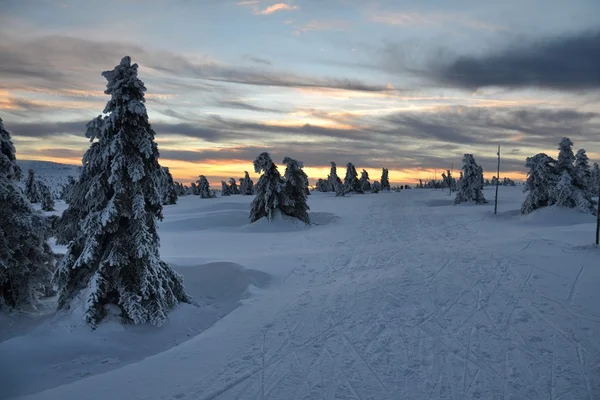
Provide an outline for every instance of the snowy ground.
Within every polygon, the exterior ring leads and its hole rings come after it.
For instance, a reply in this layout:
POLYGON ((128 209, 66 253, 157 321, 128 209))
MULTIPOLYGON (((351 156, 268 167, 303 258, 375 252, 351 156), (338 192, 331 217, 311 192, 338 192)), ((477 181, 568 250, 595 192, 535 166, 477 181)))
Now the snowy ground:
MULTIPOLYGON (((196 197, 183 197, 177 206, 168 206, 160 228, 162 256, 184 275, 187 289, 204 305, 200 308, 184 305, 173 312, 167 324, 161 329, 105 323, 95 333, 80 325, 72 314, 37 318, 3 315, 0 323, 0 398, 28 395, 27 399, 45 400, 96 399, 439 399, 600 399, 600 250, 592 246, 595 218, 574 211, 549 208, 524 217, 517 214, 522 198, 521 188, 501 188, 500 215, 492 215, 493 206, 451 206, 451 198, 441 191, 417 190, 340 198, 318 192, 309 198, 315 225, 309 228, 287 220, 247 225, 249 198, 240 196, 203 200, 196 197)), ((485 190, 489 200, 494 191, 485 190)))

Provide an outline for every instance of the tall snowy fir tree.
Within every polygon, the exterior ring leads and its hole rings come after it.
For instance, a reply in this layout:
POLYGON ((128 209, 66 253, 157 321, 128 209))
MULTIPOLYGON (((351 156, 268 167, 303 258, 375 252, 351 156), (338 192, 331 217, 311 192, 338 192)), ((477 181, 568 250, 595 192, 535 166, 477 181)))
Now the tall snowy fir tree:
POLYGON ((44 211, 54 211, 55 203, 49 188, 41 181, 36 182, 38 192, 40 196, 41 209, 44 211))
POLYGON ((198 180, 197 183, 198 191, 201 198, 211 198, 213 197, 208 180, 207 179, 204 175, 200 175, 198 180))
POLYGON ((29 168, 28 174, 25 185, 25 195, 31 203, 39 203, 41 200, 41 194, 39 191, 39 186, 38 186, 34 170, 29 168))
POLYGON ((337 192, 337 189, 338 183, 341 183, 341 179, 338 177, 337 172, 337 167, 335 162, 330 162, 331 166, 330 173, 327 179, 329 186, 329 191, 337 192))
POLYGON ((364 168, 361 173, 360 183, 362 192, 366 192, 371 191, 371 185, 369 175, 368 173, 364 168))
POLYGON ((521 208, 521 214, 527 214, 535 210, 550 205, 551 193, 556 183, 555 160, 544 153, 540 153, 532 157, 527 157, 525 166, 529 168, 528 176, 526 181, 524 190, 527 194, 521 208))
POLYGON ((308 213, 309 208, 307 201, 306 189, 308 182, 308 178, 306 174, 303 170, 303 163, 287 156, 282 162, 287 166, 284 174, 285 182, 283 190, 285 198, 289 200, 288 204, 284 204, 282 209, 285 214, 299 219, 307 224, 310 224, 310 219, 308 213))
POLYGON ((162 219, 162 207, 159 189, 155 178, 160 167, 158 149, 154 139, 155 134, 149 123, 144 99, 145 85, 138 77, 138 64, 132 64, 129 57, 124 57, 115 69, 101 73, 108 81, 105 93, 110 96, 102 115, 88 123, 86 136, 93 142, 83 158, 83 166, 75 197, 85 198, 77 236, 70 244, 58 274, 59 291, 59 308, 81 308, 86 321, 94 327, 108 315, 108 305, 118 306, 123 321, 138 324, 149 322, 158 326, 163 324, 170 310, 180 302, 192 302, 191 298, 185 293, 182 278, 166 263, 159 259, 159 239, 156 228, 157 220, 162 219))
POLYGON ((465 154, 463 158, 462 178, 458 184, 456 195, 454 202, 455 204, 459 204, 467 202, 474 202, 478 204, 487 203, 482 191, 483 187, 481 178, 482 174, 482 169, 476 162, 472 154, 465 154))
POLYGON ((252 195, 253 193, 254 188, 254 184, 247 171, 245 171, 245 173, 244 177, 240 186, 240 191, 242 195, 252 195))
POLYGON ((283 212, 283 207, 293 205, 292 200, 286 197, 286 194, 283 189, 285 182, 281 176, 276 166, 267 152, 263 152, 257 157, 253 163, 254 167, 256 173, 262 173, 255 187, 256 195, 251 204, 250 221, 254 222, 264 217, 270 220, 273 218, 278 210, 283 212))
POLYGON ((231 195, 231 191, 229 186, 228 185, 225 181, 221 181, 221 196, 229 196, 231 195))
POLYGON ((345 175, 344 185, 346 193, 353 192, 359 193, 363 193, 360 182, 358 178, 358 174, 355 167, 352 163, 348 163, 347 166, 346 177, 345 175))
POLYGON ((21 172, 16 163, 15 149, 10 134, 4 127, 2 119, 0 117, 0 308, 32 310, 36 307, 38 300, 38 291, 50 281, 54 268, 55 258, 47 241, 48 231, 44 217, 39 213, 34 211, 17 184, 21 176, 21 172))
POLYGON ((381 180, 380 185, 381 183, 381 190, 382 190, 390 191, 389 172, 387 168, 382 168, 382 173, 381 180))
POLYGON ((596 194, 592 187, 591 173, 591 169, 589 163, 589 159, 584 148, 577 151, 575 157, 574 172, 579 184, 583 186, 584 190, 590 193, 592 197, 596 194))
POLYGON ((238 195, 240 194, 240 190, 239 189, 236 181, 235 178, 230 178, 229 183, 230 193, 233 195, 238 195))
POLYGON ((556 170, 558 175, 561 176, 563 171, 567 171, 573 178, 574 172, 574 168, 575 156, 572 149, 573 143, 569 138, 563 137, 559 143, 559 147, 558 148, 559 152, 558 157, 556 163, 556 170))

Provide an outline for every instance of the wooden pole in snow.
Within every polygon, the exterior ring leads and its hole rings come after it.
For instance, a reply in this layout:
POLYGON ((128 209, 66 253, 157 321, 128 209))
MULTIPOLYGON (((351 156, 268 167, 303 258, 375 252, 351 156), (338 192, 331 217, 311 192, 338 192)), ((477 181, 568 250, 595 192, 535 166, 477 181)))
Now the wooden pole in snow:
POLYGON ((497 177, 496 188, 495 197, 495 201, 494 214, 497 214, 498 196, 499 181, 500 161, 500 146, 499 144, 497 154, 498 158, 497 177))
POLYGON ((599 245, 600 243, 600 187, 598 193, 599 197, 598 199, 597 218, 596 237, 596 245, 599 245))

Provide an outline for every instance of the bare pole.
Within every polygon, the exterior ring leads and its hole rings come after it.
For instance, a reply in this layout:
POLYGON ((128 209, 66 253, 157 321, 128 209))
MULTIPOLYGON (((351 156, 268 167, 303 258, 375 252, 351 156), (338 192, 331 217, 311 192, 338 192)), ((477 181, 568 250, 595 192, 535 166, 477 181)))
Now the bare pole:
MULTIPOLYGON (((452 181, 449 176, 448 182, 449 184, 449 193, 451 196, 452 192, 452 181)), ((454 171, 453 170, 453 163, 452 161, 451 168, 451 173, 449 173, 449 175, 453 175, 454 171)))
POLYGON ((499 144, 497 154, 498 158, 497 177, 496 188, 495 197, 495 201, 494 214, 497 214, 498 198, 499 179, 500 167, 500 146, 499 144))
POLYGON ((596 237, 596 245, 599 245, 600 243, 600 189, 599 187, 598 198, 597 218, 596 237))

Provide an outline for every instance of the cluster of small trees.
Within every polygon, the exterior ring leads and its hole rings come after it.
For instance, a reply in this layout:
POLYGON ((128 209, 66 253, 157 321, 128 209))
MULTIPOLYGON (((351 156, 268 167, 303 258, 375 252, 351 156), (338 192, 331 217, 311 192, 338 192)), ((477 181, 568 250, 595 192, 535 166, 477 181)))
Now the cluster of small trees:
POLYGON ((359 179, 355 166, 351 163, 347 164, 346 174, 343 183, 337 174, 337 167, 335 162, 331 162, 331 167, 329 176, 325 179, 319 179, 316 184, 316 190, 322 192, 335 192, 337 196, 345 196, 345 194, 352 192, 362 194, 366 192, 378 193, 383 190, 390 191, 389 172, 387 168, 382 168, 381 182, 377 181, 371 183, 369 175, 367 171, 363 169, 359 179))
POLYGON ((42 211, 54 211, 55 203, 50 190, 48 186, 36 178, 35 173, 33 169, 29 169, 28 174, 25 185, 25 194, 29 202, 33 204, 40 203, 42 211))
POLYGON ((558 148, 559 152, 556 160, 544 153, 540 153, 526 159, 525 166, 529 168, 528 176, 525 186, 526 197, 521 208, 521 213, 526 214, 543 207, 554 205, 570 208, 577 208, 583 212, 596 214, 592 198, 597 194, 600 183, 600 169, 596 162, 592 170, 589 165, 589 160, 584 149, 580 149, 575 155, 572 150, 573 142, 565 136, 559 143, 558 148))

